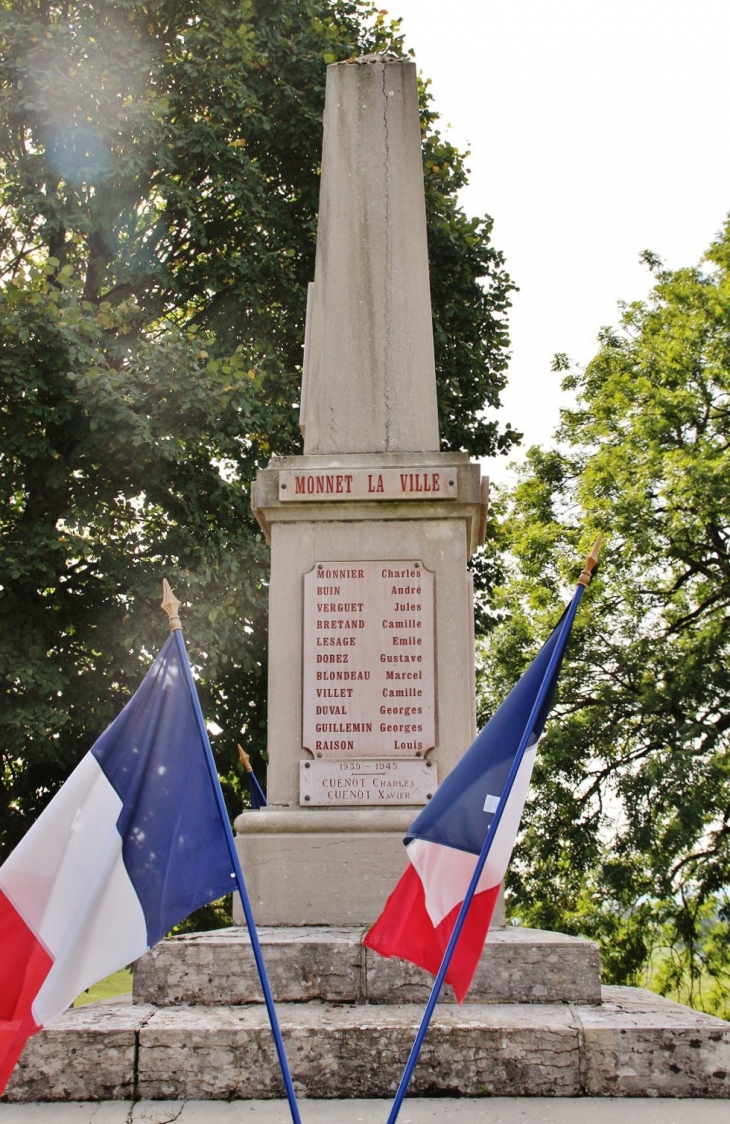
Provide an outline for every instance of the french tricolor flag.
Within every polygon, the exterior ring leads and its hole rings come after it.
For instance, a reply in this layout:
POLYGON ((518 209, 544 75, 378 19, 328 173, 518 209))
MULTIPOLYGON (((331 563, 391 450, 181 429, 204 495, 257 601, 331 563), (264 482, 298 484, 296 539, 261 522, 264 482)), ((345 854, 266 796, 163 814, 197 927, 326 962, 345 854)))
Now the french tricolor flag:
POLYGON ((483 949, 497 896, 511 857, 535 759, 537 742, 552 704, 563 653, 574 611, 571 605, 525 673, 414 822, 405 839, 409 865, 363 943, 381 955, 407 960, 437 975, 493 821, 497 818, 486 861, 445 977, 460 1003, 465 999, 483 949), (506 786, 521 749, 517 771, 506 786))
POLYGON ((133 698, 84 758, 0 870, 0 1094, 4 1088, 28 1037, 60 1015, 89 985, 134 961, 195 909, 230 892, 236 883, 230 852, 230 825, 224 821, 199 710, 181 631, 174 630, 133 698))

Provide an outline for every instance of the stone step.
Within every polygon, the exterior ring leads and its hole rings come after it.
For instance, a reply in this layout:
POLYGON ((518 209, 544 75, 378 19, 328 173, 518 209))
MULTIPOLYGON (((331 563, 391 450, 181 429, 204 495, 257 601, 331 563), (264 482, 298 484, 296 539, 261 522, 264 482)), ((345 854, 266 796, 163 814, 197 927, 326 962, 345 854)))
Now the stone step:
MULTIPOLYGON (((688 1009, 640 989, 607 987, 601 1005, 497 1004, 438 1005, 411 1088, 412 1095, 605 1096, 730 1097, 730 1023, 688 1009)), ((280 1097, 283 1093, 265 1010, 261 1005, 217 1007, 185 1006, 157 1009, 149 1005, 93 1004, 67 1012, 53 1027, 30 1039, 7 1089, 7 1100, 200 1099, 224 1100, 280 1097)), ((392 1097, 423 1011, 422 1005, 361 1005, 312 1003, 279 1005, 278 1011, 297 1094, 307 1098, 392 1097)))
MULTIPOLYGON (((324 1001, 354 1003, 426 1003, 433 978, 422 970, 397 959, 386 960, 361 945, 362 928, 262 927, 258 931, 274 997, 281 1002, 324 1001)), ((584 939, 526 928, 510 927, 491 931, 467 1000, 473 1003, 600 1003, 600 965, 597 944, 584 939)), ((207 1005, 230 1005, 261 1002, 261 990, 246 930, 233 928, 163 940, 135 964, 134 1001, 164 1007, 180 1004, 207 1005)), ((446 988, 443 999, 453 1001, 451 989, 446 988)))

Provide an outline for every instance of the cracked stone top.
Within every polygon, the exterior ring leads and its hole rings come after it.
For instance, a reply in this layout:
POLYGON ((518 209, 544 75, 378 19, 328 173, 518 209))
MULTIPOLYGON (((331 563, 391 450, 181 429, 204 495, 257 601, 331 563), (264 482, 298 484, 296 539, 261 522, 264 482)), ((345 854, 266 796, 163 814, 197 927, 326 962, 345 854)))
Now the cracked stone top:
POLYGON ((366 56, 353 65, 328 66, 315 279, 309 294, 302 403, 305 454, 380 452, 433 452, 439 447, 422 161, 415 63, 386 56, 366 56))

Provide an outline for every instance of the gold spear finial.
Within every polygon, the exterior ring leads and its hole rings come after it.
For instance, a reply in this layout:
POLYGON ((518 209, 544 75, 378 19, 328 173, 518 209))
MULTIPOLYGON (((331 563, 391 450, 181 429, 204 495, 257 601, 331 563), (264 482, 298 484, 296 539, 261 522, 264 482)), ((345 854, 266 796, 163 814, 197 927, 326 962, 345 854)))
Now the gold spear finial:
POLYGON ((586 587, 590 584, 592 577, 592 572, 597 564, 603 539, 603 536, 599 534, 596 539, 589 554, 586 559, 583 570, 578 579, 578 584, 586 587))
POLYGON ((239 758, 247 773, 253 773, 253 768, 250 762, 250 757, 243 749, 240 744, 237 744, 238 754, 239 752, 239 758))
POLYGON ((163 578, 163 599, 161 603, 161 607, 168 616, 169 620, 170 631, 180 630, 182 626, 179 619, 178 612, 180 601, 175 597, 167 580, 163 578))

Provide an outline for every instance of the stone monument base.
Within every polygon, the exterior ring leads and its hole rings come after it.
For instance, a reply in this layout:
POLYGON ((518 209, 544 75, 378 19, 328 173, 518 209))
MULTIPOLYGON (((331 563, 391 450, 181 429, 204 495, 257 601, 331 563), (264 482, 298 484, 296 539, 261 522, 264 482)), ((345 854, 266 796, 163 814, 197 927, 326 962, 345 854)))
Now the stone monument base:
MULTIPOLYGON (((414 808, 301 809, 269 807, 252 814, 244 811, 236 820, 236 844, 257 925, 276 926, 326 925, 331 926, 372 926, 408 864, 403 838, 414 818, 414 808)), ((504 925, 504 909, 501 894, 492 923, 496 929, 504 925)), ((234 919, 239 926, 245 922, 237 893, 234 897, 234 919)))
MULTIPOLYGON (((411 1095, 524 1096, 730 1097, 730 1023, 683 1007, 639 988, 599 987, 597 946, 581 939, 511 927, 490 934, 469 1000, 460 1008, 445 996, 436 1009, 410 1089, 411 1095)), ((135 1002, 98 1003, 69 1011, 51 1027, 29 1040, 5 1095, 12 1102, 120 1099, 213 1100, 280 1098, 284 1093, 247 936, 235 929, 182 937, 160 943, 135 966, 135 1002)), ((393 1097, 422 1014, 430 977, 409 965, 380 959, 361 947, 358 929, 264 928, 260 934, 297 1096, 304 1098, 393 1097)))
MULTIPOLYGON (((258 931, 272 989, 276 1001, 362 1004, 427 1003, 433 977, 418 967, 396 959, 387 960, 362 945, 360 928, 302 927, 261 927, 258 931)), ((595 942, 566 935, 510 926, 500 930, 491 930, 466 1003, 573 1003, 597 1006, 601 1001, 599 954, 595 942)), ((186 1005, 225 1006, 262 1002, 261 989, 250 948, 248 933, 242 929, 226 929, 207 933, 186 935, 161 942, 135 965, 134 1002, 163 1007, 186 1005)), ((439 1002, 454 1003, 451 988, 446 986, 439 1002)))

